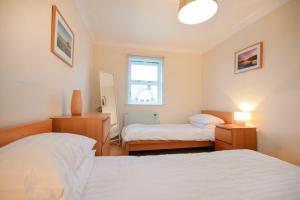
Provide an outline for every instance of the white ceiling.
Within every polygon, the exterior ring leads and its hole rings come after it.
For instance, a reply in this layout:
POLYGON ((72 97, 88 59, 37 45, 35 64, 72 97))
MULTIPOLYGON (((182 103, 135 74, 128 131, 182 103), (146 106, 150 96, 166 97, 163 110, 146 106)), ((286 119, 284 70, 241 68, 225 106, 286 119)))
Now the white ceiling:
POLYGON ((181 51, 203 53, 226 39, 231 35, 257 20, 287 2, 287 0, 218 0, 219 9, 216 15, 208 21, 197 25, 185 25, 180 23, 177 18, 179 0, 76 0, 79 11, 96 44, 123 46, 162 50, 181 51))

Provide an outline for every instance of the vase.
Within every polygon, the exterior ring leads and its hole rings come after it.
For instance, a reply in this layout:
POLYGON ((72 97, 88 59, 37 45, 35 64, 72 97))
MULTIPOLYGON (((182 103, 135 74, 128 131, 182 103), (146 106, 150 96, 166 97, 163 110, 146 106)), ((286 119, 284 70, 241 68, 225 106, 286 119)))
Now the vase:
POLYGON ((82 107, 81 92, 80 90, 73 90, 72 98, 71 103, 71 112, 73 116, 80 115, 82 114, 82 107))

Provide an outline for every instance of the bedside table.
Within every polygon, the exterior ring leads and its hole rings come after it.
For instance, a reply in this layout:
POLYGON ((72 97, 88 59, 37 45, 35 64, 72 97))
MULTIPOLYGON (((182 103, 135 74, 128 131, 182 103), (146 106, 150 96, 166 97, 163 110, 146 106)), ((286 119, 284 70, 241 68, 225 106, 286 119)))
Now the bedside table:
POLYGON ((83 114, 79 116, 60 116, 52 118, 53 124, 53 132, 64 132, 77 134, 86 136, 95 139, 97 142, 94 147, 96 151, 96 156, 108 156, 110 152, 110 114, 95 113, 83 114))
POLYGON ((221 125, 217 125, 215 131, 215 149, 216 151, 221 150, 242 149, 246 149, 257 150, 257 137, 256 128, 254 127, 243 126, 231 124, 225 124, 221 125))

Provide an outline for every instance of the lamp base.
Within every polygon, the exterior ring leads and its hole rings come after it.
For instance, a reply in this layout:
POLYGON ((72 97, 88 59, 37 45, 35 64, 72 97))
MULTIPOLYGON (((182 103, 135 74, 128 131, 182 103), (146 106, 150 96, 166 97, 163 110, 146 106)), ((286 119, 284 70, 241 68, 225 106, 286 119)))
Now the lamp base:
POLYGON ((235 125, 244 126, 246 125, 246 122, 244 121, 236 121, 235 119, 234 123, 235 125))

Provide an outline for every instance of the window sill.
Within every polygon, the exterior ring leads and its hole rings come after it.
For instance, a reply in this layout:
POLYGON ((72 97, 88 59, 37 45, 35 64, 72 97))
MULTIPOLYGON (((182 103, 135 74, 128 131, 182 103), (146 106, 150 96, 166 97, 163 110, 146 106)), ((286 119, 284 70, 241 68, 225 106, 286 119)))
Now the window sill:
POLYGON ((166 104, 162 103, 164 104, 131 104, 127 103, 124 105, 129 106, 163 106, 166 104))

